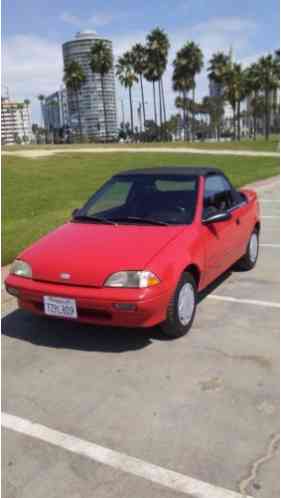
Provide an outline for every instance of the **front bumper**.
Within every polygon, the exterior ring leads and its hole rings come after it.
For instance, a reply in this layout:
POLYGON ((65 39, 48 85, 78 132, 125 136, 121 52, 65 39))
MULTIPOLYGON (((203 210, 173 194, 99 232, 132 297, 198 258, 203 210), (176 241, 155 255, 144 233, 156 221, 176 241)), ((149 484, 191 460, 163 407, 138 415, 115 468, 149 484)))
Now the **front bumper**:
POLYGON ((96 324, 127 327, 148 327, 153 326, 165 320, 166 316, 166 312, 170 298, 170 293, 160 285, 146 289, 95 288, 75 286, 43 282, 25 278, 9 275, 5 282, 7 292, 16 291, 18 300, 19 307, 40 315, 44 315, 43 296, 51 296, 76 299, 78 318, 74 321, 96 324), (128 304, 133 305, 134 310, 121 310, 116 308, 116 304, 128 304))

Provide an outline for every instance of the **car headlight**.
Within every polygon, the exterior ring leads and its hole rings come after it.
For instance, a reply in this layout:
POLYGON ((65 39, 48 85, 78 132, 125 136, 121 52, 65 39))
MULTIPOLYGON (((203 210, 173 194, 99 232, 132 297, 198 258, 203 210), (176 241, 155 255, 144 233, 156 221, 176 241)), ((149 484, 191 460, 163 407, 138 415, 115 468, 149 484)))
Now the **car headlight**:
POLYGON ((10 271, 11 274, 22 277, 28 278, 32 278, 32 271, 31 266, 27 263, 21 260, 15 260, 11 266, 10 271))
POLYGON ((149 287, 154 286, 160 283, 159 279, 156 275, 149 271, 121 271, 111 275, 106 281, 104 285, 107 287, 137 288, 145 288, 149 287))

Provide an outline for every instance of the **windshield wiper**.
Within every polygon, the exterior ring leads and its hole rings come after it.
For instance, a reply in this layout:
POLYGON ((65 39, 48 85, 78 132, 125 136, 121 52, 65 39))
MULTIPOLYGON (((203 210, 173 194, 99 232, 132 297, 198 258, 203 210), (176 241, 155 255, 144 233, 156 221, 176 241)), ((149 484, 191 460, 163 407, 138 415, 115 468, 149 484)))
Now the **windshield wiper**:
POLYGON ((139 223, 143 223, 153 225, 166 226, 170 225, 168 223, 163 221, 151 219, 152 218, 146 218, 131 216, 127 216, 129 217, 122 217, 114 218, 113 220, 117 222, 130 222, 135 223, 133 222, 139 223))
POLYGON ((94 223, 102 223, 107 224, 114 225, 116 224, 115 221, 111 220, 102 217, 92 216, 82 215, 78 215, 73 218, 73 221, 88 221, 94 223))

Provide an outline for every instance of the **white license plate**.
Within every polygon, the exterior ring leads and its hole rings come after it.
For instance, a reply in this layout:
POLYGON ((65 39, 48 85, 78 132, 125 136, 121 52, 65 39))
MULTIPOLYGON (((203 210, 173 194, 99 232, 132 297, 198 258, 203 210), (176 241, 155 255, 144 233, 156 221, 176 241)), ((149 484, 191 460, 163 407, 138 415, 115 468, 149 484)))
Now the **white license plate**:
POLYGON ((67 299, 58 297, 44 296, 44 310, 47 315, 60 317, 71 318, 77 318, 77 312, 76 301, 73 299, 67 299))

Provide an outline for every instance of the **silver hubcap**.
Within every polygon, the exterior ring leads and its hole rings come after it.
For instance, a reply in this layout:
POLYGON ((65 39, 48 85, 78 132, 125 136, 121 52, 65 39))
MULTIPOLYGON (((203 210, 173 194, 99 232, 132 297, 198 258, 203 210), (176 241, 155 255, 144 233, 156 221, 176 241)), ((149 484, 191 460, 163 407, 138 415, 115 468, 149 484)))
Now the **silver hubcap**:
POLYGON ((178 316, 179 320, 183 326, 186 326, 189 322, 191 320, 195 304, 195 298, 193 286, 189 283, 186 283, 181 289, 179 294, 178 301, 178 316))
POLYGON ((258 252, 258 237, 256 233, 253 233, 250 240, 249 247, 249 256, 252 263, 253 263, 256 261, 258 252))

